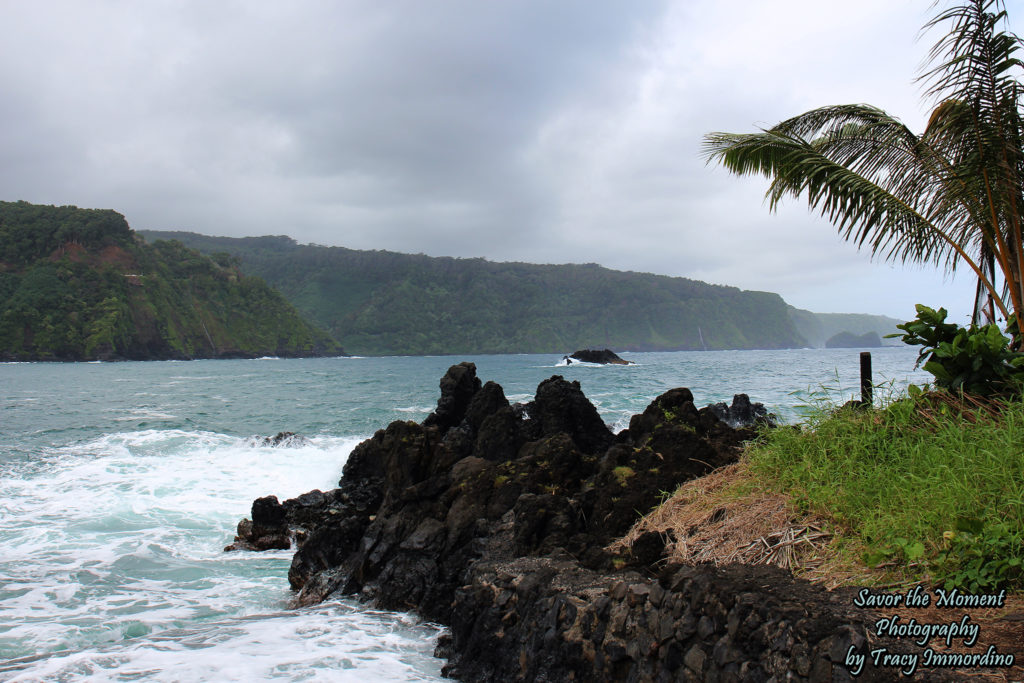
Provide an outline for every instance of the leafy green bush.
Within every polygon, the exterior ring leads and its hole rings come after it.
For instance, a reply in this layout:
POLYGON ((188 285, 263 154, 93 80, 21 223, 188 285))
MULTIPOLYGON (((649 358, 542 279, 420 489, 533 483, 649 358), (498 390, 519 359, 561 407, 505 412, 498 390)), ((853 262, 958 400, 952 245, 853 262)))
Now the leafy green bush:
POLYGON ((953 391, 961 391, 982 395, 1018 392, 1024 377, 1024 353, 1015 352, 1010 349, 1010 339, 1004 336, 997 325, 990 324, 979 327, 973 324, 966 328, 945 321, 948 312, 943 308, 935 310, 919 304, 915 307, 918 314, 916 319, 896 326, 906 332, 899 337, 905 344, 922 346, 918 359, 918 365, 935 376, 935 386, 953 391))
POLYGON ((1019 528, 1015 529, 1003 521, 985 525, 978 519, 958 520, 956 531, 948 531, 944 534, 950 545, 940 553, 934 567, 935 578, 944 583, 946 590, 960 586, 973 593, 996 591, 1000 589, 1017 587, 1024 583, 1024 538, 1019 528))

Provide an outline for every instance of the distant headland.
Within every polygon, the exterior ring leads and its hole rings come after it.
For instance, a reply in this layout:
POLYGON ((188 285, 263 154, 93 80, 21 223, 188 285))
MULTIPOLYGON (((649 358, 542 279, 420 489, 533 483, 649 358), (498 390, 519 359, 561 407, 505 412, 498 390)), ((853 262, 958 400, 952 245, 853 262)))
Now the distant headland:
POLYGON ((894 326, 904 321, 880 316, 853 314, 817 314, 788 306, 778 294, 714 285, 686 278, 613 270, 594 264, 544 265, 429 256, 300 244, 286 235, 237 238, 141 230, 146 239, 173 239, 207 254, 224 254, 236 259, 243 273, 260 277, 279 290, 309 320, 330 332, 350 353, 362 355, 435 355, 503 353, 565 353, 565 349, 610 348, 619 351, 658 351, 824 347, 827 338, 843 330, 858 334, 874 331, 881 335, 899 332, 894 326))
POLYGON ((286 299, 260 279, 242 273, 236 260, 225 254, 209 257, 170 240, 148 244, 129 227, 123 216, 115 211, 34 205, 26 202, 0 202, 0 359, 8 361, 48 360, 53 361, 282 357, 342 355, 344 350, 329 334, 306 322, 286 299))

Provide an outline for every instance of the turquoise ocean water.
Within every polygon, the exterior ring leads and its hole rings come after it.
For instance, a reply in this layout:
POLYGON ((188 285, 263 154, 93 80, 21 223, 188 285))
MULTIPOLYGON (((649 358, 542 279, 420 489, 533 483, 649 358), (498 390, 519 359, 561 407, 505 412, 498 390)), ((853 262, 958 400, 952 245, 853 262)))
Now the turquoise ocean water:
MULTIPOLYGON (((431 656, 439 629, 412 616, 377 611, 343 600, 301 610, 288 610, 290 552, 222 553, 254 498, 272 493, 283 500, 314 488, 334 488, 350 448, 393 420, 422 420, 436 404, 439 378, 455 361, 472 360, 481 379, 499 381, 511 401, 529 401, 539 382, 555 373, 577 381, 610 426, 619 431, 658 394, 677 386, 690 387, 700 407, 745 392, 787 421, 795 421, 809 391, 830 386, 834 401, 852 397, 859 387, 859 354, 852 350, 789 350, 622 354, 636 366, 562 366, 558 355, 229 360, 219 361, 51 364, 35 363, 0 364, 0 681, 440 680, 441 662, 431 656), (308 437, 311 443, 294 449, 258 446, 256 438, 290 430, 308 437)), ((927 375, 912 370, 916 353, 910 348, 874 349, 875 381, 891 380, 897 390, 908 382, 925 383, 927 375)))

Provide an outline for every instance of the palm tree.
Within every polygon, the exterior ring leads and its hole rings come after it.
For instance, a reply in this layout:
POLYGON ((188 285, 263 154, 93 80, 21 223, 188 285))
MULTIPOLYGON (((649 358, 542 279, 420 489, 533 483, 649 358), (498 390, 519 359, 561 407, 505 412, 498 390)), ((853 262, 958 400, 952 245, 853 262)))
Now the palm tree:
POLYGON ((784 197, 805 195, 810 206, 835 223, 841 236, 891 261, 933 263, 952 271, 964 263, 978 277, 973 323, 1004 318, 1012 329, 1024 330, 1024 283, 1021 276, 1024 253, 1021 212, 1024 207, 1024 158, 1020 84, 1015 75, 1024 64, 1015 55, 1022 42, 1016 35, 999 29, 1007 22, 1003 0, 970 0, 939 13, 925 28, 947 25, 947 31, 929 53, 931 66, 920 77, 935 105, 924 133, 918 135, 881 109, 863 103, 818 108, 752 134, 711 133, 705 136, 704 148, 708 162, 716 161, 738 175, 763 174, 771 180, 766 196, 773 211, 784 197))

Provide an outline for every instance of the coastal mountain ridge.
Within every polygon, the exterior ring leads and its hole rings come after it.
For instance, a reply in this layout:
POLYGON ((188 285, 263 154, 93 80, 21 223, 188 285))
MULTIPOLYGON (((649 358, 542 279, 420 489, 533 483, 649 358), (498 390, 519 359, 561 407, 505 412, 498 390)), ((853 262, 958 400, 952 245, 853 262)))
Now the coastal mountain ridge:
POLYGON ((243 274, 231 258, 212 258, 170 240, 148 244, 131 229, 123 216, 115 211, 38 205, 23 202, 0 202, 0 360, 136 360, 331 355, 343 355, 342 347, 323 331, 307 323, 281 295, 258 278, 243 274))
POLYGON ((595 264, 547 265, 361 250, 299 243, 288 236, 214 237, 190 232, 139 230, 149 240, 176 240, 203 253, 236 259, 244 273, 261 277, 284 294, 306 318, 328 330, 349 352, 364 355, 419 355, 473 353, 563 353, 575 348, 606 347, 621 351, 656 351, 824 347, 826 340, 840 332, 890 334, 901 321, 881 316, 850 314, 818 314, 788 306, 778 294, 745 290, 678 277, 612 270, 595 264))
POLYGON ((789 306, 788 313, 802 336, 815 348, 828 348, 828 341, 837 335, 864 336, 872 333, 881 337, 881 346, 903 346, 902 342, 896 339, 884 339, 887 334, 904 334, 896 326, 906 321, 882 315, 839 313, 817 313, 789 306))

